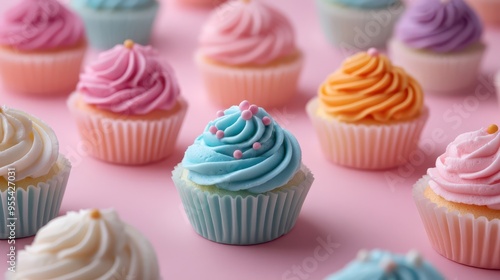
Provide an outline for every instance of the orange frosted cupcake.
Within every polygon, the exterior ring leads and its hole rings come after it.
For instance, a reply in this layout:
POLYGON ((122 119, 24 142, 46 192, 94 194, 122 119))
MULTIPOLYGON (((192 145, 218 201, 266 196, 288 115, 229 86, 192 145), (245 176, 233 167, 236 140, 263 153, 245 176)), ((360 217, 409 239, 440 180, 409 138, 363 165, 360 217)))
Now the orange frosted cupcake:
POLYGON ((160 63, 155 51, 149 46, 141 46, 127 39, 124 45, 119 45, 108 51, 101 53, 97 61, 88 66, 82 75, 76 91, 69 97, 68 106, 76 121, 81 135, 90 149, 89 154, 104 161, 120 164, 145 164, 161 160, 169 156, 174 150, 178 134, 185 116, 187 104, 180 96, 180 90, 173 71, 169 65, 160 63))
POLYGON ((309 116, 317 132, 323 152, 328 159, 338 164, 350 167, 365 169, 385 169, 395 167, 407 161, 411 152, 417 149, 417 143, 428 116, 427 108, 424 106, 423 93, 419 84, 401 68, 394 66, 385 55, 379 54, 376 49, 371 49, 367 52, 362 52, 346 59, 338 70, 329 76, 319 89, 318 96, 309 101, 306 107, 309 116))
POLYGON ((68 10, 56 0, 24 0, 0 17, 0 77, 6 89, 13 92, 35 95, 48 95, 69 94, 76 86, 86 48, 85 32, 83 23, 78 16, 68 10))

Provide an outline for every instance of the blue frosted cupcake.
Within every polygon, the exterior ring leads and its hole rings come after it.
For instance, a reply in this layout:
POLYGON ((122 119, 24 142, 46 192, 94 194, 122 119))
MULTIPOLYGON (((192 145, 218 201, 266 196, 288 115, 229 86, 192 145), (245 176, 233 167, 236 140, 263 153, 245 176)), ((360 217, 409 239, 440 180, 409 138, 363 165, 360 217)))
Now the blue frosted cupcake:
POLYGON ((357 259, 348 264, 345 268, 338 272, 329 276, 324 280, 388 280, 392 279, 409 280, 444 280, 444 277, 430 264, 422 259, 419 253, 411 251, 406 255, 400 255, 380 250, 374 250, 370 252, 362 250, 358 254, 357 259))
POLYGON ((316 0, 316 4, 323 31, 327 39, 335 46, 344 49, 366 50, 371 47, 381 48, 385 48, 387 42, 392 35, 395 24, 404 10, 404 6, 402 0, 316 0))
POLYGON ((84 21, 89 42, 92 47, 100 49, 108 49, 129 39, 142 45, 146 45, 150 43, 151 32, 157 13, 160 4, 155 0, 72 0, 71 4, 73 9, 81 16, 84 21))
POLYGON ((294 226, 304 201, 313 181, 313 174, 301 163, 301 150, 295 137, 287 131, 281 128, 264 109, 244 101, 238 106, 233 106, 224 111, 219 111, 215 120, 209 122, 204 131, 186 151, 183 160, 173 171, 173 180, 179 193, 189 220, 197 233, 210 240, 220 243, 239 245, 257 244, 273 240, 289 232, 294 226))

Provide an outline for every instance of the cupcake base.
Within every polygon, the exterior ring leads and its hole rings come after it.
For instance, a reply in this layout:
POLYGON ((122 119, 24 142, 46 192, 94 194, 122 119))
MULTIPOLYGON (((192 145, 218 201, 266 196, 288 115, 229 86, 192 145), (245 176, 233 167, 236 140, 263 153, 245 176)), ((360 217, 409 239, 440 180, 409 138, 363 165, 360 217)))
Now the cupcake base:
POLYGON ((418 140, 425 124, 428 118, 428 109, 424 108, 420 116, 413 120, 404 122, 398 122, 386 124, 355 124, 340 122, 332 118, 327 119, 318 115, 317 113, 319 106, 318 98, 314 98, 306 105, 306 110, 314 126, 318 136, 322 150, 326 158, 334 163, 349 167, 363 169, 388 169, 404 164, 409 158, 410 154, 418 148, 418 140))
POLYGON ((222 194, 205 191, 187 182, 182 177, 184 169, 180 164, 174 169, 172 178, 180 195, 181 199, 190 222, 196 232, 205 238, 218 243, 237 245, 249 245, 267 242, 275 239, 289 232, 295 224, 305 199, 314 179, 312 173, 303 165, 300 170, 305 173, 305 178, 300 184, 283 187, 279 189, 261 194, 249 194, 245 196, 237 195, 222 194))
POLYGON ((481 61, 485 50, 485 46, 481 42, 462 51, 450 53, 433 53, 429 51, 416 50, 408 47, 398 40, 392 40, 390 43, 390 53, 395 65, 401 66, 421 84, 422 88, 430 93, 441 94, 446 94, 461 93, 470 89, 476 85, 481 61))
POLYGON ((447 208, 439 206, 425 197, 424 192, 428 185, 429 177, 424 175, 416 184, 413 188, 413 197, 430 241, 433 247, 438 253, 451 260, 465 265, 490 269, 500 269, 500 219, 489 220, 484 217, 480 217, 476 218, 471 214, 462 215, 457 211, 450 212, 447 208))
POLYGON ((71 166, 70 162, 62 156, 59 156, 57 163, 60 169, 56 174, 46 181, 39 182, 35 185, 29 185, 26 189, 22 188, 16 188, 14 194, 11 193, 12 189, 8 189, 0 192, 0 239, 21 238, 32 236, 36 234, 38 230, 58 215, 66 187, 70 172, 71 166), (14 220, 9 218, 13 218, 8 207, 10 201, 15 201, 14 220), (6 226, 14 222, 15 225, 10 228, 6 226), (16 200, 11 200, 13 195, 16 200))
POLYGON ((299 54, 294 58, 265 67, 235 67, 222 65, 209 61, 197 52, 195 59, 202 76, 209 98, 218 105, 224 107, 229 107, 234 104, 238 104, 243 100, 247 100, 252 103, 266 108, 284 105, 288 102, 295 96, 297 89, 297 85, 303 64, 302 54, 299 54))

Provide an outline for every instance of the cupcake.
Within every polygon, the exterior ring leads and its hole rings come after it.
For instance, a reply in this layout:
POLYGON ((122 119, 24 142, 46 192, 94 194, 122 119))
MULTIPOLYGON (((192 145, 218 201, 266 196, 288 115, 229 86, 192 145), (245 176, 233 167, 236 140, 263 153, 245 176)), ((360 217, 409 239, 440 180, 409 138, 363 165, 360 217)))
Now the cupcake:
POLYGON ((53 130, 46 124, 37 118, 15 109, 5 107, 0 107, 0 239, 9 239, 9 240, 31 236, 52 219, 57 216, 66 187, 71 167, 70 162, 63 156, 59 154, 59 146, 57 138, 53 130))
POLYGON ((64 216, 56 218, 39 231, 32 244, 19 252, 17 265, 15 273, 10 272, 6 273, 6 279, 10 280, 23 279, 41 280, 62 279, 100 279, 105 280, 126 279, 156 280, 161 279, 156 254, 151 244, 139 231, 122 221, 114 210, 97 210, 82 210, 78 212, 69 212, 64 216))
POLYGON ((402 0, 316 0, 316 4, 321 25, 324 33, 329 42, 333 45, 345 49, 367 49, 371 47, 385 48, 387 42, 392 35, 393 29, 395 24, 404 10, 404 6, 402 0))
POLYGON ((427 174, 417 182, 413 188, 413 197, 432 245, 437 252, 449 259, 462 264, 483 268, 494 269, 500 269, 500 165, 498 164, 500 156, 500 134, 496 125, 492 125, 487 128, 482 128, 476 131, 461 134, 447 146, 445 153, 437 158, 435 167, 428 169, 427 174))
POLYGON ((478 73, 485 48, 485 44, 481 43, 482 27, 480 20, 471 8, 461 0, 449 0, 445 1, 429 0, 421 0, 409 8, 397 25, 394 38, 390 43, 391 56, 395 64, 403 67, 420 82, 424 90, 434 93, 449 94, 468 90, 476 84, 478 73))
POLYGON ((283 105, 292 99, 296 94, 298 81, 303 64, 302 53, 296 48, 294 31, 290 22, 282 13, 259 0, 237 0, 222 4, 218 9, 214 11, 202 30, 195 59, 202 76, 209 98, 219 106, 228 107, 245 99, 264 107, 270 107, 283 105))
POLYGON ((119 45, 108 51, 101 53, 96 61, 88 66, 82 74, 76 90, 70 97, 68 101, 68 106, 76 122, 81 135, 88 149, 88 153, 95 158, 111 163, 135 165, 151 163, 164 159, 173 153, 177 139, 187 108, 187 104, 180 96, 180 90, 172 68, 167 64, 161 63, 155 51, 149 46, 141 46, 128 39, 123 45, 119 45))
POLYGON ((86 43, 84 26, 78 16, 68 10, 56 0, 22 0, 0 18, 0 78, 5 88, 11 92, 42 96, 52 95, 69 94, 76 86, 86 48, 86 43))
POLYGON ((484 24, 489 25, 500 25, 500 17, 497 12, 500 11, 500 0, 465 0, 476 12, 481 19, 484 24))
POLYGON ((122 42, 127 39, 131 39, 138 43, 145 45, 150 43, 151 32, 159 7, 157 0, 116 0, 112 1, 108 0, 71 0, 71 6, 81 17, 85 24, 90 45, 95 48, 100 49, 109 49, 122 42))
POLYGON ((329 276, 324 280, 374 280, 372 279, 383 280, 397 279, 404 280, 443 280, 445 279, 431 264, 424 260, 418 252, 412 251, 405 255, 396 254, 386 251, 379 250, 365 251, 363 250, 358 253, 357 259, 348 264, 345 268, 338 272, 329 276))
POLYGON ((215 7, 221 3, 225 1, 226 0, 176 0, 179 4, 191 6, 206 7, 215 7))
POLYGON ((371 49, 367 52, 361 52, 346 59, 338 70, 329 76, 319 87, 318 96, 310 100, 306 106, 307 112, 316 130, 323 152, 327 159, 344 166, 363 169, 388 169, 405 163, 409 158, 410 154, 418 148, 418 140, 428 117, 428 109, 424 106, 422 90, 418 82, 401 68, 393 65, 385 55, 379 54, 375 49, 371 49))
POLYGON ((281 128, 264 109, 243 100, 239 106, 233 106, 226 110, 217 112, 217 118, 209 122, 204 131, 186 151, 181 163, 176 166, 173 172, 173 181, 179 193, 187 215, 196 232, 207 239, 220 243, 239 245, 257 244, 273 240, 289 232, 294 226, 304 201, 313 181, 313 176, 306 166, 301 163, 301 150, 295 137, 289 132, 281 128))

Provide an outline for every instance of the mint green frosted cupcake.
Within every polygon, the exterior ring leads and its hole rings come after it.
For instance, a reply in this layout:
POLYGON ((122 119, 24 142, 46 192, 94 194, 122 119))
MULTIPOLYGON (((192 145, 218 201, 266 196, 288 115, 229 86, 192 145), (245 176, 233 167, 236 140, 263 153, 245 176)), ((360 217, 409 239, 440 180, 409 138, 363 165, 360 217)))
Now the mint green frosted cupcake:
POLYGON ((395 24, 404 10, 404 6, 402 0, 315 0, 321 25, 324 33, 329 42, 333 45, 340 48, 345 49, 365 50, 372 47, 379 48, 385 48, 387 42, 392 35, 395 24))
POLYGON ((264 109, 244 101, 239 105, 217 113, 217 118, 209 123, 204 131, 187 150, 182 161, 173 171, 173 180, 180 195, 188 217, 196 232, 206 238, 219 243, 240 245, 257 244, 273 240, 289 232, 294 226, 304 201, 313 181, 313 174, 301 163, 301 150, 295 137, 278 125, 264 109))
POLYGON ((84 21, 89 42, 92 47, 100 49, 109 49, 121 43, 127 39, 130 39, 140 44, 145 45, 149 44, 151 35, 151 31, 158 11, 159 5, 156 0, 72 0, 71 5, 74 10, 81 16, 84 21))

